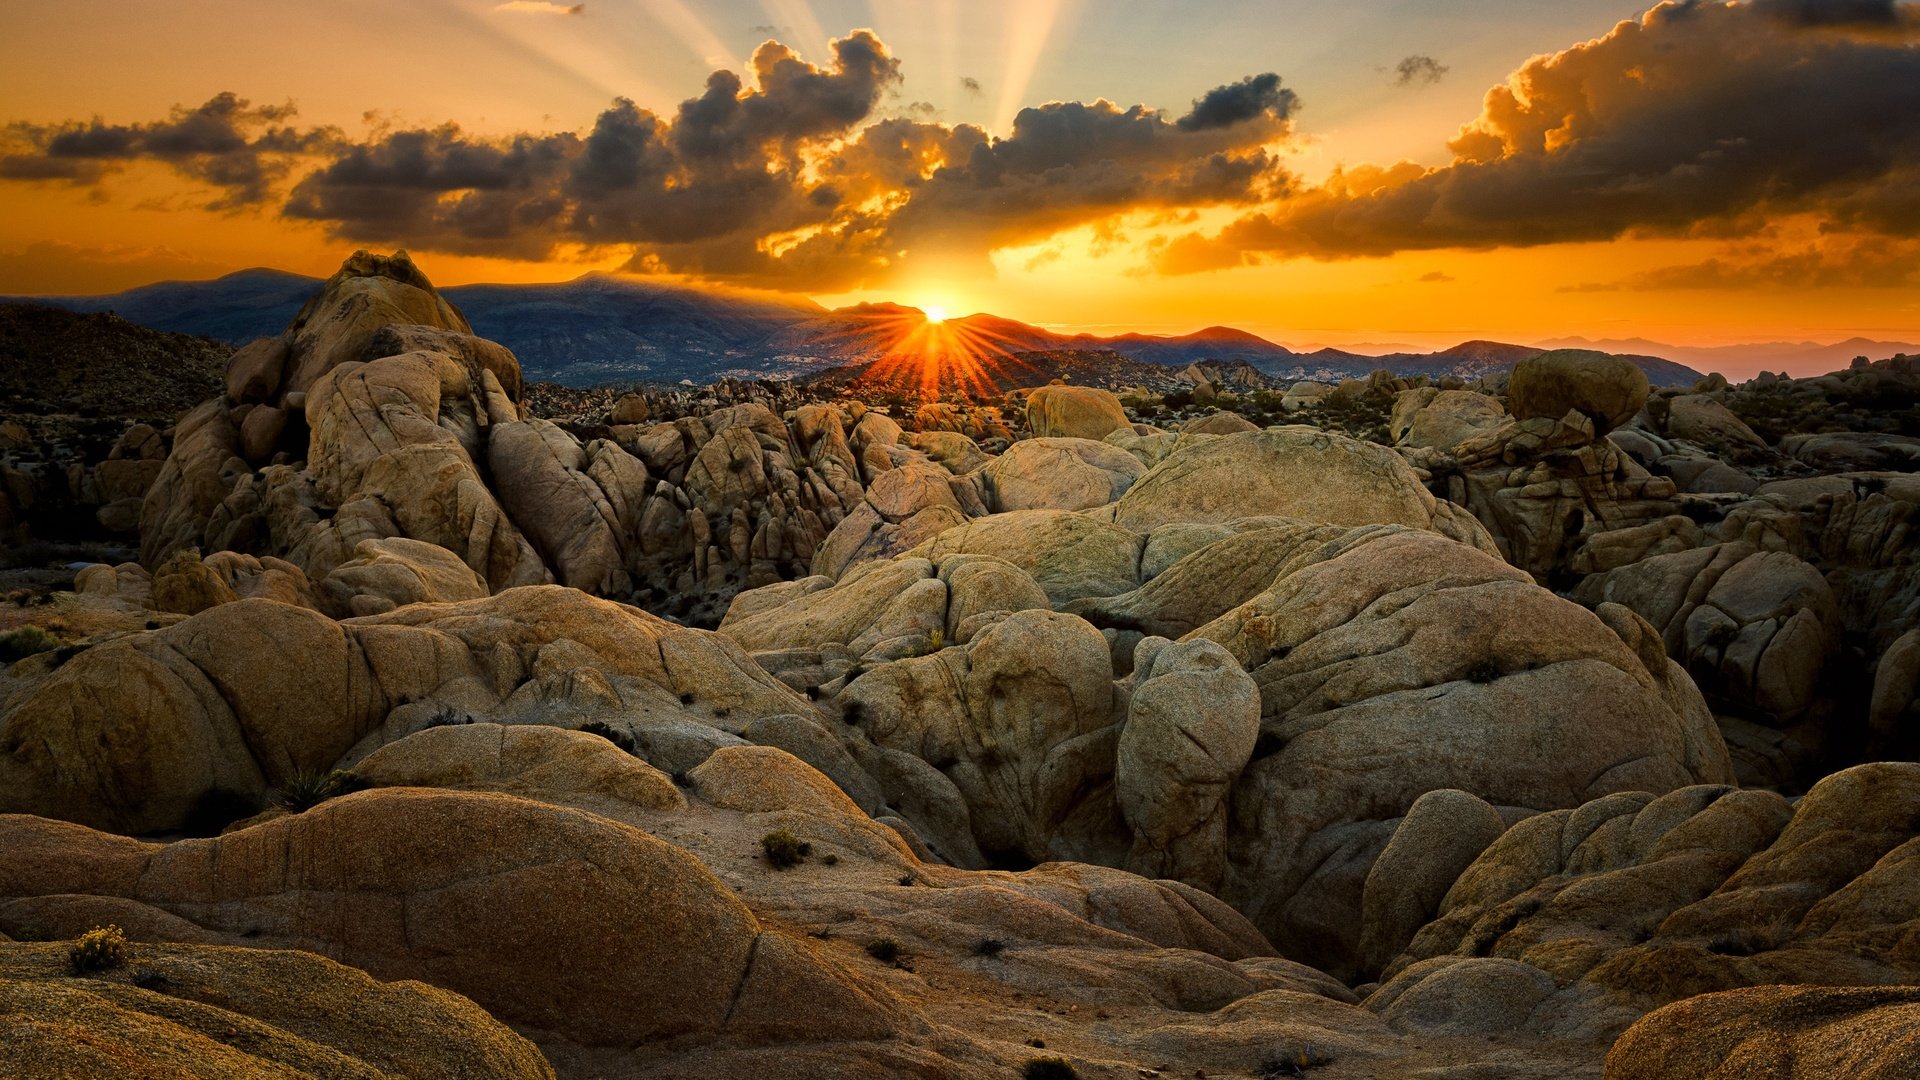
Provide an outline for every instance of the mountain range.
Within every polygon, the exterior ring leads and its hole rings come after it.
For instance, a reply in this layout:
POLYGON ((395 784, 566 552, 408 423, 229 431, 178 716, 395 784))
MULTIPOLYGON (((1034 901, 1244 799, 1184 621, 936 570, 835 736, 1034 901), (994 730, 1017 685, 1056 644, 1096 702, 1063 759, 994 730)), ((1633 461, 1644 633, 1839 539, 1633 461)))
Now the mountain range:
MULTIPOLYGON (((560 284, 452 286, 440 291, 466 314, 478 334, 507 344, 520 358, 529 378, 580 387, 636 383, 706 382, 722 376, 795 377, 883 358, 923 323, 919 310, 892 304, 868 304, 831 310, 804 298, 701 288, 605 274, 592 274, 560 284)), ((1437 352, 1364 353, 1331 348, 1302 352, 1237 329, 1217 325, 1180 336, 1067 334, 986 313, 948 320, 946 328, 979 348, 1006 354, 1110 351, 1135 361, 1178 369, 1202 360, 1244 361, 1272 379, 1334 381, 1385 368, 1401 375, 1481 377, 1551 348, 1595 349, 1626 356, 1644 368, 1655 385, 1689 385, 1705 370, 1790 370, 1801 374, 1844 367, 1856 354, 1876 358, 1920 350, 1920 345, 1858 338, 1829 345, 1785 342, 1704 348, 1668 345, 1644 339, 1564 338, 1525 345, 1474 340, 1437 352)), ((163 282, 109 295, 14 298, 85 312, 109 311, 139 325, 236 343, 278 333, 322 283, 318 279, 271 269, 251 269, 204 281, 163 282)))
POLYGON ((1802 375, 1827 372, 1847 367, 1859 355, 1876 361, 1898 354, 1920 354, 1920 343, 1877 340, 1858 336, 1828 345, 1810 341, 1756 343, 1721 346, 1673 346, 1650 341, 1643 338, 1615 339, 1560 338, 1536 343, 1545 349, 1587 349, 1619 353, 1650 353, 1709 371, 1723 367, 1744 374, 1760 370, 1782 371, 1802 375))

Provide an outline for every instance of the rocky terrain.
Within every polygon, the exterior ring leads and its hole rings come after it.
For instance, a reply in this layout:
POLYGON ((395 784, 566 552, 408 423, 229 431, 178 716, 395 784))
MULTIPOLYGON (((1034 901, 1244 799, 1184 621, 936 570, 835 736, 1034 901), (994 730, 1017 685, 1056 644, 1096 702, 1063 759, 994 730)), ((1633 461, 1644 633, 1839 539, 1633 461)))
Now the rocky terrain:
MULTIPOLYGON (((1252 364, 1191 364, 1165 385, 1017 381, 947 400, 910 400, 896 384, 742 382, 593 391, 530 384, 513 350, 484 338, 407 257, 356 254, 279 329, 231 353, 218 384, 173 419, 127 425, 107 459, 71 463, 82 505, 130 550, 12 591, 0 607, 0 1071, 36 1076, 669 1077, 1896 1077, 1920 1070, 1920 542, 1920 374, 1901 356, 1816 377, 1656 388, 1638 363, 1589 350, 1533 353, 1480 372, 1280 383, 1252 364)), ((14 551, 35 537, 38 479, 11 470, 0 517, 14 551)))

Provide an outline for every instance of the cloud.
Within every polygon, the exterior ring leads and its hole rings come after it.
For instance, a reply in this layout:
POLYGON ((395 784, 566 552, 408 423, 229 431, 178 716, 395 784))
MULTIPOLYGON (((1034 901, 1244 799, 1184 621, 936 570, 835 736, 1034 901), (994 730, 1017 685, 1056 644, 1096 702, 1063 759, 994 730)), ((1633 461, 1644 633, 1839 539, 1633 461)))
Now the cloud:
POLYGON ((1273 73, 1256 75, 1206 91, 1183 113, 1105 101, 1057 101, 1022 109, 1000 138, 971 124, 947 124, 914 105, 881 110, 902 85, 901 63, 871 30, 833 40, 829 62, 815 65, 775 40, 760 45, 744 73, 714 71, 699 94, 660 114, 618 98, 583 130, 483 136, 452 122, 430 127, 383 126, 358 139, 290 127, 291 108, 255 108, 230 93, 151 125, 90 124, 12 130, 17 152, 0 156, 0 179, 102 184, 107 171, 144 159, 223 186, 231 200, 323 227, 330 236, 353 243, 533 260, 580 248, 604 255, 625 247, 633 270, 689 274, 750 284, 834 290, 882 280, 916 261, 990 269, 989 253, 1092 224, 1105 250, 1123 242, 1107 222, 1140 211, 1185 215, 1204 207, 1254 208, 1291 189, 1275 148, 1290 138, 1299 100, 1273 73))
POLYGON ((1175 123, 1183 132, 1227 128, 1266 116, 1284 122, 1300 104, 1292 90, 1282 88, 1278 74, 1265 73, 1246 78, 1236 83, 1219 87, 1193 102, 1191 111, 1175 123))
POLYGON ((1401 60, 1396 66, 1396 85, 1404 87, 1419 84, 1430 85, 1440 82, 1450 69, 1428 55, 1410 55, 1401 60))
POLYGON ((1770 244, 1739 245, 1702 262, 1658 268, 1609 283, 1590 283, 1565 291, 1770 290, 1802 290, 1818 288, 1909 288, 1920 284, 1920 242, 1883 236, 1861 235, 1828 235, 1808 244, 1781 250, 1770 244))
POLYGON ((91 186, 139 159, 162 161, 189 178, 219 188, 223 193, 207 205, 220 210, 259 204, 270 198, 273 183, 285 175, 297 157, 325 152, 340 143, 340 132, 332 127, 301 130, 285 123, 296 114, 292 105, 258 107, 228 91, 195 108, 176 107, 168 119, 144 124, 110 125, 100 119, 56 125, 11 124, 0 135, 0 179, 58 181, 91 186))
POLYGON ((684 101, 669 119, 622 99, 603 112, 585 136, 570 133, 487 139, 471 136, 456 125, 392 132, 375 142, 352 147, 296 183, 284 211, 288 216, 322 222, 344 240, 405 243, 422 249, 539 259, 563 243, 683 245, 726 239, 749 246, 766 233, 803 227, 829 216, 835 203, 810 191, 802 176, 815 145, 848 135, 899 80, 898 63, 871 32, 860 31, 833 43, 833 65, 817 68, 777 42, 764 43, 751 58, 752 89, 734 72, 714 72, 701 95, 684 101))
POLYGON ((961 88, 969 95, 976 96, 983 94, 983 88, 981 83, 976 77, 964 76, 959 79, 961 88))
POLYGON ((494 10, 517 13, 572 16, 583 15, 586 5, 583 3, 566 5, 538 0, 507 0, 496 5, 494 10))
POLYGON ((1432 271, 1421 276, 1418 280, 1421 283, 1440 284, 1451 283, 1457 280, 1454 276, 1441 271, 1432 271))
POLYGON ((1751 0, 1754 10, 1790 24, 1806 27, 1892 27, 1914 21, 1914 15, 1909 7, 1893 0, 1751 0))
POLYGON ((1168 273, 1217 268, 1273 257, 1346 258, 1445 248, 1479 249, 1615 239, 1624 235, 1745 236, 1782 214, 1816 213, 1836 227, 1901 235, 1920 234, 1920 50, 1903 26, 1911 5, 1771 1, 1745 4, 1665 2, 1600 39, 1531 60, 1486 96, 1481 113, 1450 142, 1454 160, 1435 169, 1409 164, 1339 168, 1321 186, 1296 192, 1210 236, 1186 235, 1161 247, 1158 265, 1168 273), (1863 24, 1893 32, 1854 33, 1863 24))

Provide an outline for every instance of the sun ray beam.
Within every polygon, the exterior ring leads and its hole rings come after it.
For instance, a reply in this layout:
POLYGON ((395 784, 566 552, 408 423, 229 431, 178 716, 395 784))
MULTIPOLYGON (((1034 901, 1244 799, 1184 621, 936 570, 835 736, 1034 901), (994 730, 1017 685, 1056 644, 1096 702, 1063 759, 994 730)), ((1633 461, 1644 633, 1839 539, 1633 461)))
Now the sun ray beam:
POLYGON ((651 0, 644 8, 655 21, 677 37, 705 63, 714 67, 729 67, 741 65, 741 61, 683 0, 651 0))
POLYGON ((815 59, 823 58, 830 38, 813 12, 808 0, 761 0, 761 6, 774 26, 784 28, 778 37, 804 55, 812 54, 815 59), (794 41, 784 41, 785 37, 793 37, 794 41))
POLYGON ((1023 106, 1028 88, 1055 27, 1071 7, 1072 0, 1029 0, 1008 7, 1007 54, 994 115, 995 132, 1004 136, 1010 131, 1014 118, 1023 106))

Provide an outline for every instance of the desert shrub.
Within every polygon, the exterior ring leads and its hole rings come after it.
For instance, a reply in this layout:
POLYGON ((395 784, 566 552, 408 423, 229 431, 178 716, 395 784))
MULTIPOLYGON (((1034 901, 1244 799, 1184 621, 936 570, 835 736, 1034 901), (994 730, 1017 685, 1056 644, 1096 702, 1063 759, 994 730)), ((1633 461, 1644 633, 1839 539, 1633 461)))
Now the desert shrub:
POLYGON ((69 950, 69 963, 73 973, 81 975, 97 973, 120 967, 126 963, 129 951, 124 932, 115 925, 91 929, 77 938, 69 950))
POLYGON ((435 728, 470 724, 474 721, 471 716, 451 705, 440 705, 429 717, 423 728, 435 728))
POLYGON ((629 733, 616 729, 601 721, 590 721, 577 728, 581 732, 602 737, 628 754, 634 754, 636 750, 636 742, 629 733))
POLYGON ((1470 667, 1466 673, 1466 678, 1470 681, 1477 684, 1486 684, 1495 681, 1504 674, 1499 665, 1491 660, 1483 660, 1470 667))
POLYGON ((899 942, 890 938, 882 938, 869 942, 864 948, 870 957, 882 963, 889 964, 897 964, 902 956, 902 948, 899 942))
POLYGON ((834 866, 839 863, 840 857, 835 853, 828 853, 822 857, 822 864, 828 866, 834 866))
POLYGON ((990 937, 981 939, 973 948, 974 955, 989 958, 999 957, 1006 950, 1006 942, 990 937))
POLYGON ((1064 1058, 1053 1056, 1031 1058, 1025 1065, 1022 1072, 1023 1080, 1077 1080, 1080 1075, 1076 1067, 1064 1058))
POLYGON ((945 646, 944 631, 935 628, 929 635, 923 644, 918 644, 911 646, 902 654, 902 658, 915 658, 927 656, 941 651, 945 646))
POLYGON ((26 657, 57 649, 62 644, 59 639, 38 626, 23 626, 0 635, 0 663, 10 664, 26 657))
POLYGON ((802 840, 786 829, 778 829, 761 837, 761 845, 767 862, 776 869, 783 870, 802 863, 812 852, 811 844, 802 840))
POLYGON ((243 793, 224 787, 214 787, 203 791, 189 808, 182 826, 182 831, 191 837, 210 837, 219 835, 228 825, 258 813, 261 808, 256 799, 243 793))
POLYGON ((290 812, 299 813, 310 809, 328 800, 362 790, 370 786, 366 779, 348 771, 336 770, 325 772, 303 770, 295 774, 281 789, 277 804, 290 812))

